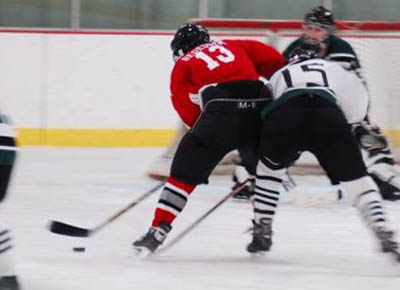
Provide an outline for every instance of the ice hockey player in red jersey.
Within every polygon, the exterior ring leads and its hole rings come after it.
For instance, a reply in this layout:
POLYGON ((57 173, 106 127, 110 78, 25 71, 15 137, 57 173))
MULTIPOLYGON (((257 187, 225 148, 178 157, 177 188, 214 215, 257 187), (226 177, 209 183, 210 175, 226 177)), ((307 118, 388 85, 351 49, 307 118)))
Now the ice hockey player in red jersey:
POLYGON ((284 58, 276 49, 260 42, 251 40, 233 40, 211 41, 207 30, 202 25, 184 24, 177 31, 171 43, 175 64, 171 76, 171 97, 173 105, 182 120, 189 130, 182 139, 175 154, 169 176, 158 201, 151 227, 145 235, 133 243, 134 249, 139 252, 153 252, 162 244, 171 228, 171 224, 183 209, 196 185, 206 183, 211 172, 222 158, 230 151, 237 149, 248 158, 246 166, 250 173, 254 173, 257 161, 256 151, 261 123, 260 110, 271 101, 271 95, 265 80, 284 65, 284 58))

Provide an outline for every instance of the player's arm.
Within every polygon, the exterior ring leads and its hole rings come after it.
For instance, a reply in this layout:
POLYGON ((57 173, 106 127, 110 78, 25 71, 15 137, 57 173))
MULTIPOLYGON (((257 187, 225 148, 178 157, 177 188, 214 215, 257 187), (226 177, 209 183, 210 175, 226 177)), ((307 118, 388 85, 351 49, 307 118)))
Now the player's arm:
POLYGON ((285 60, 282 54, 278 50, 271 46, 258 41, 252 40, 235 40, 245 51, 255 66, 258 73, 262 76, 269 79, 275 72, 284 66, 285 60))
POLYGON ((171 93, 171 99, 174 107, 183 122, 186 126, 190 128, 193 126, 200 114, 200 107, 191 100, 191 90, 193 90, 190 80, 190 73, 187 67, 181 63, 177 63, 174 68, 171 75, 171 83, 170 87, 171 93))
POLYGON ((341 65, 341 66, 347 70, 351 70, 358 71, 360 70, 360 63, 358 58, 354 50, 351 45, 347 42, 343 40, 338 38, 334 38, 334 40, 332 40, 332 44, 331 44, 335 49, 325 57, 328 60, 334 61, 341 65))

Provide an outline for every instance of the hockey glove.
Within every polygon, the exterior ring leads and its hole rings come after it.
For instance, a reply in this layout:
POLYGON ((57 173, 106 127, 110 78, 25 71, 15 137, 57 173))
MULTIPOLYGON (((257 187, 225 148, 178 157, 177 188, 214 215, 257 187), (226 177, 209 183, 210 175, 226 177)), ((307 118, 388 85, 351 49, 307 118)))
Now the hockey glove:
POLYGON ((364 122, 354 125, 353 125, 353 132, 358 142, 362 148, 368 151, 377 150, 375 149, 382 150, 388 147, 388 142, 381 132, 379 127, 364 122))

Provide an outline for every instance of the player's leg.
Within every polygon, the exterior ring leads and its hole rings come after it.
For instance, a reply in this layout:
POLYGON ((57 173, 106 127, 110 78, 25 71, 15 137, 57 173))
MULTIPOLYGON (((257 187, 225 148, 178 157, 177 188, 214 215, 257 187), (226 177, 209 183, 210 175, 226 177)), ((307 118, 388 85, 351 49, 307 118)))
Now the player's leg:
POLYGON ((394 252, 398 251, 398 244, 394 239, 394 231, 390 229, 387 219, 385 210, 382 204, 382 198, 376 185, 370 176, 365 176, 358 179, 342 183, 343 187, 349 194, 348 200, 357 207, 364 222, 380 242, 382 251, 385 252, 394 252))
MULTIPOLYGON (((0 116, 0 211, 3 202, 6 196, 16 155, 14 138, 15 134, 11 127, 4 123, 0 116)), ((0 223, 0 289, 15 290, 19 289, 13 257, 13 243, 11 229, 0 223)))
MULTIPOLYGON (((240 162, 235 168, 233 175, 233 180, 235 184, 232 189, 235 189, 242 184, 245 180, 249 179, 250 183, 234 196, 233 198, 237 200, 244 200, 246 201, 251 199, 254 193, 255 183, 255 177, 257 165, 259 157, 258 151, 261 127, 262 127, 262 121, 258 113, 254 113, 248 123, 253 124, 250 126, 244 126, 239 129, 240 135, 239 146, 240 162)), ((239 126, 241 126, 247 122, 242 122, 239 126)), ((250 116, 246 117, 250 119, 250 116)))
MULTIPOLYGON (((247 201, 251 200, 254 196, 255 182, 255 177, 258 160, 259 159, 258 152, 258 146, 253 147, 249 146, 249 147, 239 150, 240 156, 241 161, 236 165, 234 170, 232 179, 234 183, 233 190, 240 186, 246 179, 250 179, 250 183, 234 196, 233 199, 239 201, 247 201)), ((286 170, 282 183, 284 191, 288 192, 294 189, 296 185, 288 170, 286 170)))
POLYGON ((273 161, 269 158, 263 155, 258 163, 256 178, 256 182, 253 199, 254 212, 253 227, 253 237, 251 242, 247 247, 247 251, 251 253, 264 252, 269 251, 272 244, 272 224, 279 201, 279 189, 281 185, 283 177, 285 173, 285 168, 273 161))
POLYGON ((161 245, 172 228, 172 224, 176 218, 182 212, 188 201, 190 195, 198 184, 206 183, 211 172, 222 158, 230 150, 222 149, 217 150, 203 145, 199 139, 189 131, 183 138, 178 148, 172 163, 171 172, 162 191, 155 210, 151 227, 145 236, 133 243, 134 249, 141 251, 144 247, 153 252, 161 245))
POLYGON ((192 192, 198 184, 207 183, 210 174, 217 164, 226 154, 236 148, 230 144, 235 144, 236 136, 232 136, 236 132, 232 128, 228 130, 228 124, 232 124, 229 116, 224 117, 222 114, 209 114, 205 111, 196 124, 195 128, 187 133, 182 139, 173 160, 170 174, 160 196, 154 215, 151 227, 146 235, 133 243, 134 248, 138 250, 145 248, 152 252, 164 241, 171 228, 175 219, 183 210, 192 192))
POLYGON ((383 199, 390 200, 400 200, 400 174, 396 171, 396 167, 392 154, 389 149, 375 153, 381 156, 386 155, 385 157, 379 158, 373 157, 374 152, 366 152, 365 156, 365 160, 367 164, 367 169, 370 175, 374 180, 377 184, 381 192, 383 199))
POLYGON ((362 149, 364 159, 368 172, 377 184, 384 199, 391 200, 396 200, 400 199, 400 172, 398 172, 398 167, 395 163, 394 157, 391 150, 387 139, 381 132, 380 128, 376 125, 372 125, 367 121, 354 127, 353 130, 354 134, 362 149))
POLYGON ((195 135, 190 132, 183 137, 172 163, 171 172, 160 198, 159 202, 153 222, 153 226, 157 226, 163 222, 171 224, 176 217, 183 209, 190 194, 196 185, 201 184, 208 183, 208 178, 212 171, 225 154, 230 151, 226 147, 220 148, 213 148, 206 145, 195 135), (180 198, 177 198, 177 193, 180 193, 180 198))
POLYGON ((15 266, 13 248, 13 241, 11 231, 9 228, 1 224, 0 225, 0 289, 13 290, 18 290, 19 288, 15 266))
POLYGON ((269 92, 262 82, 231 82, 209 87, 202 92, 203 103, 205 108, 193 127, 183 138, 174 157, 168 181, 161 195, 159 203, 155 212, 152 227, 144 238, 134 242, 134 247, 140 247, 146 244, 146 237, 157 241, 156 245, 151 247, 146 246, 150 251, 154 251, 164 240, 171 228, 171 224, 185 206, 189 195, 197 184, 207 183, 209 175, 221 159, 229 152, 235 149, 245 148, 252 144, 258 144, 259 132, 258 128, 261 124, 259 110, 265 106, 269 92), (231 101, 239 95, 261 99, 257 101, 252 101, 252 106, 243 108, 237 101, 231 101), (224 101, 218 100, 225 97, 224 101))
POLYGON ((233 197, 235 200, 244 201, 249 201, 254 194, 255 180, 255 175, 258 158, 257 147, 247 147, 239 150, 239 155, 241 160, 242 161, 235 166, 232 178, 234 185, 232 188, 234 190, 242 184, 245 180, 249 179, 250 183, 247 185, 233 197))
MULTIPOLYGON (((151 165, 146 174, 151 178, 158 180, 165 180, 169 176, 169 172, 171 167, 173 158, 176 152, 178 146, 181 140, 186 133, 188 129, 182 124, 180 124, 177 130, 177 132, 172 141, 168 146, 161 156, 158 157, 151 165)), ((237 150, 234 150, 225 155, 223 158, 215 168, 212 173, 214 175, 231 175, 234 171, 237 164, 241 164, 241 158, 237 150)))
POLYGON ((272 225, 279 201, 281 184, 286 172, 286 167, 290 165, 298 156, 298 152, 302 142, 303 138, 301 133, 302 129, 302 113, 300 109, 292 108, 297 106, 297 102, 292 102, 281 106, 274 111, 264 120, 262 129, 259 149, 260 159, 257 166, 256 177, 256 183, 253 200, 254 210, 254 222, 253 239, 247 247, 247 251, 251 253, 264 252, 269 251, 272 244, 272 225))
POLYGON ((394 175, 393 174, 390 169, 386 165, 382 164, 384 168, 378 168, 382 166, 375 166, 374 170, 378 171, 380 173, 371 173, 369 174, 374 181, 377 185, 381 194, 383 199, 391 201, 395 201, 400 200, 400 191, 399 187, 395 187, 390 183, 383 180, 389 180, 391 179, 386 179, 385 176, 392 175, 394 175))
POLYGON ((377 186, 368 175, 357 142, 352 134, 350 127, 346 125, 345 117, 340 115, 343 113, 339 110, 335 113, 334 111, 328 112, 321 112, 319 125, 323 124, 324 130, 319 126, 315 129, 315 134, 320 137, 320 142, 316 144, 313 151, 323 168, 335 179, 340 181, 344 188, 347 194, 346 199, 356 206, 368 228, 372 231, 380 242, 384 251, 395 251, 397 248, 397 244, 393 239, 393 232, 389 229, 384 208, 382 206, 382 199, 377 186))

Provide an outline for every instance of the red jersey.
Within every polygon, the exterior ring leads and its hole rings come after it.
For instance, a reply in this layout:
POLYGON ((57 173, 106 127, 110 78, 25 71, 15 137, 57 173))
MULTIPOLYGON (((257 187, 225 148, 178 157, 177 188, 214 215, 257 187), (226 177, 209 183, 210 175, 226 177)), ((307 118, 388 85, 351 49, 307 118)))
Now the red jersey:
POLYGON ((192 127, 200 114, 200 108, 198 104, 198 96, 199 89, 208 84, 244 80, 258 80, 260 76, 268 78, 284 65, 284 57, 274 48, 258 41, 250 40, 223 40, 200 45, 179 58, 174 67, 171 76, 171 86, 170 84, 172 104, 182 120, 188 127, 192 127))

